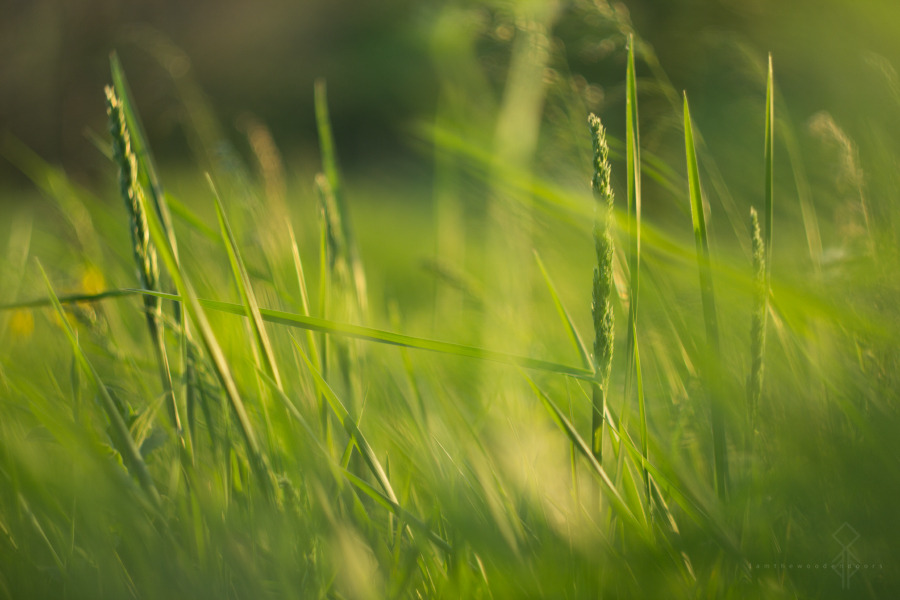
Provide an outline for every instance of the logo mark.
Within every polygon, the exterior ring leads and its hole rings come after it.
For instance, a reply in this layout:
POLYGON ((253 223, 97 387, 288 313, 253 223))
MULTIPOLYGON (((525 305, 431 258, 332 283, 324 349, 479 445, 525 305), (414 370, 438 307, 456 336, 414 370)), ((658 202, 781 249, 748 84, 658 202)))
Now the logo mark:
POLYGON ((845 522, 841 527, 836 530, 833 536, 841 546, 841 550, 832 561, 832 569, 841 577, 842 589, 849 589, 852 576, 856 574, 859 569, 860 560, 853 553, 850 548, 859 539, 860 535, 852 526, 845 522))

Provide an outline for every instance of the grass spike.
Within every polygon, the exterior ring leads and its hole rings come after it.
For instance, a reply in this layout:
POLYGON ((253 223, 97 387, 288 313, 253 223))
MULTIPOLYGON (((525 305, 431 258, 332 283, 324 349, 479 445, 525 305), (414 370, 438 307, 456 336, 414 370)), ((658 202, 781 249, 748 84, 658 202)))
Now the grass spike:
POLYGON ((594 457, 602 464, 603 424, 608 393, 614 343, 614 316, 612 302, 613 284, 613 242, 611 232, 614 201, 614 196, 610 181, 610 168, 605 129, 597 116, 591 114, 588 119, 591 132, 593 151, 593 174, 591 182, 595 200, 595 218, 593 234, 597 263, 593 273, 592 298, 592 312, 595 337, 593 347, 593 365, 597 380, 592 387, 592 407, 591 446, 594 457))
POLYGON ((753 270, 753 298, 750 340, 751 344, 751 368, 747 384, 747 396, 749 428, 748 435, 753 439, 756 422, 756 417, 761 393, 763 376, 766 329, 767 297, 766 264, 765 248, 761 234, 758 216, 755 208, 751 208, 750 212, 751 220, 751 231, 753 270))
POLYGON ((718 396, 721 391, 718 369, 714 362, 720 355, 719 329, 715 303, 708 239, 695 145, 693 135, 688 99, 685 92, 684 97, 684 123, 686 155, 690 201, 700 281, 702 302, 707 339, 707 366, 714 451, 715 475, 715 486, 720 499, 724 500, 727 496, 728 480, 728 462, 724 418, 718 396))
MULTIPOLYGON (((114 158, 119 168, 120 193, 124 200, 131 220, 130 228, 133 254, 142 286, 146 289, 157 290, 159 285, 159 272, 156 248, 151 242, 145 207, 144 189, 139 180, 139 163, 133 148, 123 103, 112 87, 106 86, 105 91, 114 158)), ((167 406, 170 419, 184 448, 190 449, 189 434, 184 431, 177 401, 175 396, 168 356, 165 347, 164 332, 161 322, 161 299, 145 296, 143 300, 146 319, 160 372, 160 376, 167 400, 167 406)))
POLYGON ((110 64, 114 90, 121 103, 123 115, 129 132, 133 151, 139 166, 139 180, 142 186, 150 191, 150 199, 154 209, 159 217, 164 231, 176 256, 178 252, 171 216, 152 154, 139 116, 134 107, 132 97, 122 65, 117 53, 113 52, 110 56, 110 64))

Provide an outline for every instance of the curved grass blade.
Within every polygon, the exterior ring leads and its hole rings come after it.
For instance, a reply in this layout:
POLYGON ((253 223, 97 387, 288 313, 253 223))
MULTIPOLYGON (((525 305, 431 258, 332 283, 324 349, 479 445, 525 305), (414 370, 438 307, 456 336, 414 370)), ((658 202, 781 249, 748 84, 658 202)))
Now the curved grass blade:
MULTIPOLYGON (((176 296, 163 294, 158 296, 181 302, 199 334, 201 342, 211 360, 213 368, 238 422, 250 460, 250 465, 259 481, 265 495, 271 499, 275 491, 265 457, 260 451, 258 439, 225 357, 187 275, 181 270, 180 263, 155 211, 148 211, 144 207, 151 236, 180 294, 176 296)), ((246 314, 246 307, 242 305, 231 305, 241 314, 246 314)))
POLYGON ((365 493, 382 506, 395 514, 401 519, 425 533, 436 545, 446 552, 452 552, 452 548, 449 543, 432 530, 428 525, 404 508, 400 504, 344 468, 340 467, 329 453, 324 444, 318 438, 309 423, 296 406, 281 389, 275 386, 275 382, 266 373, 260 372, 264 380, 272 389, 274 393, 279 397, 287 410, 300 424, 309 437, 312 444, 323 456, 335 476, 342 475, 353 485, 365 493))
POLYGON ((684 122, 686 155, 691 209, 699 272, 702 300, 708 347, 706 364, 710 391, 716 487, 720 499, 726 499, 728 484, 728 463, 724 421, 719 395, 721 391, 718 370, 714 364, 714 359, 720 355, 719 331, 710 261, 708 240, 697 160, 687 94, 684 93, 684 122))

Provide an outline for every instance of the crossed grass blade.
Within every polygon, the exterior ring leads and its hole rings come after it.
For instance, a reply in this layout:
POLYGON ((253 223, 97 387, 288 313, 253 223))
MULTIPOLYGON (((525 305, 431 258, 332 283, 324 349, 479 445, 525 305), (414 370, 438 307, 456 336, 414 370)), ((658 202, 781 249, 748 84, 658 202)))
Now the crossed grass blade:
POLYGON ((367 440, 358 427, 352 416, 309 359, 298 343, 294 340, 296 346, 314 379, 316 388, 324 396, 338 421, 345 430, 353 443, 357 448, 362 456, 364 461, 390 500, 395 503, 399 503, 385 471, 367 440))
MULTIPOLYGON (((262 378, 282 402, 290 415, 300 424, 307 436, 308 441, 323 457, 333 476, 338 480, 342 476, 354 486, 405 522, 421 531, 442 550, 448 553, 452 552, 452 548, 449 543, 436 533, 424 522, 402 506, 387 493, 378 490, 365 481, 339 465, 332 456, 298 408, 268 374, 260 372, 262 378)), ((373 474, 381 482, 377 472, 373 470, 373 474)), ((387 473, 383 468, 380 472, 387 473)), ((358 436, 363 437, 361 431, 358 436)))
POLYGON ((273 352, 272 345, 261 316, 258 302, 242 257, 219 195, 211 177, 207 173, 207 181, 214 197, 216 210, 221 230, 221 234, 227 250, 229 261, 238 291, 250 322, 254 340, 265 371, 275 382, 279 389, 282 389, 282 383, 273 352))
POLYGON ((127 465, 134 473, 155 509, 159 509, 161 505, 161 500, 148 468, 123 419, 115 402, 98 374, 83 352, 73 329, 67 318, 42 265, 38 261, 38 266, 47 288, 49 298, 55 311, 59 318, 67 338, 72 346, 77 363, 88 376, 97 388, 100 396, 101 403, 110 421, 115 442, 127 465))
MULTIPOLYGON (((150 239, 144 207, 144 187, 140 184, 139 163, 134 152, 123 103, 112 87, 105 87, 110 134, 112 138, 113 158, 119 169, 120 192, 130 217, 130 229, 132 244, 132 252, 142 286, 147 289, 158 289, 159 275, 156 250, 150 239)), ((170 420, 175 429, 184 449, 190 454, 189 434, 184 431, 178 404, 175 395, 168 355, 165 346, 164 331, 161 319, 161 300, 145 296, 143 301, 146 321, 157 362, 167 404, 170 420)))
MULTIPOLYGON (((451 355, 495 362, 564 375, 584 380, 593 380, 593 370, 522 356, 471 346, 396 333, 369 327, 345 323, 276 310, 261 308, 260 313, 263 320, 288 326, 384 344, 402 346, 451 355)), ((244 316, 246 311, 242 305, 219 301, 197 298, 198 305, 213 310, 244 316)), ((177 301, 182 300, 182 296, 146 290, 129 290, 133 293, 157 295, 162 298, 177 301)))
MULTIPOLYGON (((182 302, 191 321, 198 331, 202 344, 211 362, 222 389, 238 422, 240 431, 249 456, 251 467, 266 497, 272 500, 275 491, 265 456, 261 452, 257 436, 225 357, 187 275, 181 268, 180 264, 155 212, 149 211, 144 207, 151 236, 180 295, 167 298, 182 302)), ((242 305, 232 305, 238 310, 238 314, 246 314, 246 307, 242 305)))

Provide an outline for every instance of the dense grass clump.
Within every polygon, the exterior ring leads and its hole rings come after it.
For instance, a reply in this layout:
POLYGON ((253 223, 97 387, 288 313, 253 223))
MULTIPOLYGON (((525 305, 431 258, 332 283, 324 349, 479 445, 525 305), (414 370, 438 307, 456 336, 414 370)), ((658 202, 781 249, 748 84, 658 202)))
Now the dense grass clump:
MULTIPOLYGON (((109 185, 88 192, 9 137, 1 151, 35 182, 63 217, 59 222, 18 217, 8 230, 0 337, 0 598, 284 598, 326 598, 891 597, 897 591, 895 485, 900 478, 896 285, 895 207, 875 193, 839 196, 846 224, 818 219, 806 194, 798 211, 786 207, 794 188, 810 190, 791 123, 775 119, 776 89, 772 66, 753 83, 761 130, 757 186, 731 193, 702 134, 704 115, 691 112, 621 10, 578 3, 618 60, 614 98, 589 117, 583 92, 551 37, 557 13, 518 7, 508 18, 522 30, 496 110, 471 114, 463 87, 485 101, 496 92, 460 74, 484 61, 450 67, 436 122, 412 128, 435 158, 435 208, 401 198, 422 196, 420 182, 356 180, 341 169, 323 81, 313 87, 321 163, 289 181, 265 126, 256 120, 246 127, 259 169, 255 175, 218 131, 191 93, 182 97, 189 131, 206 170, 157 166, 118 58, 105 96, 110 136, 97 146, 108 156, 109 185), (488 209, 472 210, 467 197, 491 199, 488 209), (514 119, 529 126, 516 141, 514 119), (750 205, 764 205, 763 224, 750 205), (640 131, 655 140, 643 148, 640 131)), ((870 181, 893 176, 872 168, 870 181)))

